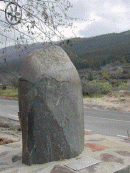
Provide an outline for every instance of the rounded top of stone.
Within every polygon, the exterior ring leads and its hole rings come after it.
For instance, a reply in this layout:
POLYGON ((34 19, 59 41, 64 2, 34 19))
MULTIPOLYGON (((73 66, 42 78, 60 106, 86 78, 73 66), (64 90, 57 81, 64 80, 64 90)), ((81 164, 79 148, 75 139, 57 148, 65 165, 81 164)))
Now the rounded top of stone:
POLYGON ((20 76, 18 77, 26 80, 32 83, 36 83, 38 81, 43 77, 41 76, 46 76, 54 78, 59 81, 66 81, 79 80, 78 72, 65 51, 60 47, 58 46, 52 46, 50 47, 45 49, 41 49, 33 51, 26 59, 23 63, 19 74, 20 76), (77 77, 78 75, 78 79, 77 77))

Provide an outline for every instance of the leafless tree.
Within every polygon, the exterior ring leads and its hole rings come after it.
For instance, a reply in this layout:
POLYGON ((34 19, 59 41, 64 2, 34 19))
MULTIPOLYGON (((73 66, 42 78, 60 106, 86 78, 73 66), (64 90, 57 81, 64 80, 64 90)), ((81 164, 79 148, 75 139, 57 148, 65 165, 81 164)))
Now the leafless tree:
POLYGON ((0 27, 0 35, 4 41, 0 42, 6 45, 4 46, 7 47, 6 43, 7 41, 14 42, 17 48, 19 48, 20 44, 27 44, 31 43, 40 42, 46 43, 47 42, 51 42, 54 40, 61 40, 65 39, 62 29, 64 30, 64 28, 71 27, 71 28, 73 32, 73 21, 79 19, 72 18, 67 15, 68 10, 72 7, 71 3, 67 0, 11 0, 1 0, 1 2, 5 4, 5 9, 0 9, 1 13, 0 20, 1 29, 0 27), (3 14, 3 12, 5 14, 5 18, 3 14))

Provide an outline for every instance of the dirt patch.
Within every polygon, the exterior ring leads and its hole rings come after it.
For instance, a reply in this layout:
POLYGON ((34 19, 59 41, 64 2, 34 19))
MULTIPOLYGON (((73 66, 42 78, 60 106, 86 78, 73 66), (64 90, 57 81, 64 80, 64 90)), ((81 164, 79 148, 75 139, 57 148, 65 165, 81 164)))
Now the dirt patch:
POLYGON ((101 98, 85 98, 84 97, 83 102, 86 107, 100 107, 98 108, 113 110, 126 112, 130 112, 130 91, 125 90, 121 90, 119 91, 115 91, 111 92, 107 95, 101 98))
POLYGON ((129 156, 130 158, 130 152, 126 151, 114 151, 117 153, 123 156, 129 156))
POLYGON ((10 139, 4 138, 0 138, 0 145, 12 143, 17 141, 14 141, 10 139))
POLYGON ((20 127, 20 123, 17 121, 2 117, 0 117, 0 145, 7 144, 15 142, 19 142, 17 141, 21 140, 22 136, 22 133, 20 127))
POLYGON ((18 98, 16 97, 10 97, 4 96, 0 96, 0 99, 13 100, 18 100, 18 98))
POLYGON ((105 146, 100 144, 94 143, 85 143, 85 147, 90 148, 91 148, 93 152, 100 151, 110 148, 110 147, 105 146))
POLYGON ((84 135, 92 135, 92 133, 86 132, 84 132, 84 135))
POLYGON ((118 158, 115 156, 111 154, 107 153, 104 153, 99 156, 101 156, 101 160, 105 162, 117 162, 123 164, 124 162, 124 160, 120 158, 118 158))

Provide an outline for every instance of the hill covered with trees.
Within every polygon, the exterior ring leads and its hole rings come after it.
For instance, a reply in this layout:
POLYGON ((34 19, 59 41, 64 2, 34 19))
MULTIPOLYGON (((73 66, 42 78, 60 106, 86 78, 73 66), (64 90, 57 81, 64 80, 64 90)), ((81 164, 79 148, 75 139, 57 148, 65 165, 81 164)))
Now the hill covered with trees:
MULTIPOLYGON (((128 83, 130 80, 130 30, 125 32, 119 33, 115 33, 107 34, 89 38, 75 38, 53 43, 62 47, 66 51, 70 58, 73 63, 79 72, 83 84, 87 83, 94 80, 101 82, 101 81, 105 82, 109 82, 112 86, 119 86, 123 82, 128 83)), ((23 61, 31 51, 38 49, 42 49, 46 48, 52 44, 50 43, 36 43, 31 45, 20 45, 7 47, 6 49, 0 49, 0 74, 1 78, 12 78, 11 76, 19 72, 19 70, 23 61)), ((93 87, 96 83, 92 83, 93 87)))
MULTIPOLYGON (((122 62, 126 61, 126 62, 130 63, 130 31, 125 31, 127 32, 117 33, 107 34, 89 38, 75 38, 67 40, 65 40, 61 42, 57 42, 54 44, 60 45, 68 54, 74 64, 78 70, 90 67, 93 68, 97 68, 107 64, 111 62, 118 61, 122 62)), ((27 57, 28 53, 32 52, 34 50, 39 49, 43 49, 51 45, 48 42, 47 44, 43 43, 36 43, 32 45, 25 45, 13 46, 7 47, 5 52, 5 49, 0 49, 0 62, 2 66, 7 63, 13 66, 17 66, 15 64, 19 62, 20 63, 27 57), (6 63, 5 64, 5 59, 6 59, 6 63)))

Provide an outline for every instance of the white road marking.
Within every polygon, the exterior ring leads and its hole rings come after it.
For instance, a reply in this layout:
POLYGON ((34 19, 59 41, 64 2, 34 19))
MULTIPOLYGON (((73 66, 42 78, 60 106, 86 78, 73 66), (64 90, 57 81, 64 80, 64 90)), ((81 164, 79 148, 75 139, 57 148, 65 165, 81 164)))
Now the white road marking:
MULTIPOLYGON (((103 109, 96 107, 84 107, 84 109, 96 109, 99 111, 107 111, 105 112, 111 111, 107 109, 103 109)), ((87 112, 89 111, 87 110, 83 110, 87 112)), ((91 111, 92 110, 90 110, 90 111, 91 111)))
POLYGON ((91 131, 93 130, 83 129, 86 131, 91 131))
POLYGON ((93 107, 93 109, 99 109, 97 107, 93 107))
POLYGON ((17 107, 18 109, 18 106, 11 105, 7 105, 13 107, 17 107))
POLYGON ((118 137, 127 138, 128 138, 128 136, 118 135, 117 134, 118 137))
POLYGON ((91 118, 95 118, 107 120, 114 121, 125 122, 129 122, 130 124, 130 121, 118 120, 114 119, 102 118, 89 116, 85 116, 91 118))
POLYGON ((9 114, 7 115, 14 117, 19 117, 17 115, 9 114))

